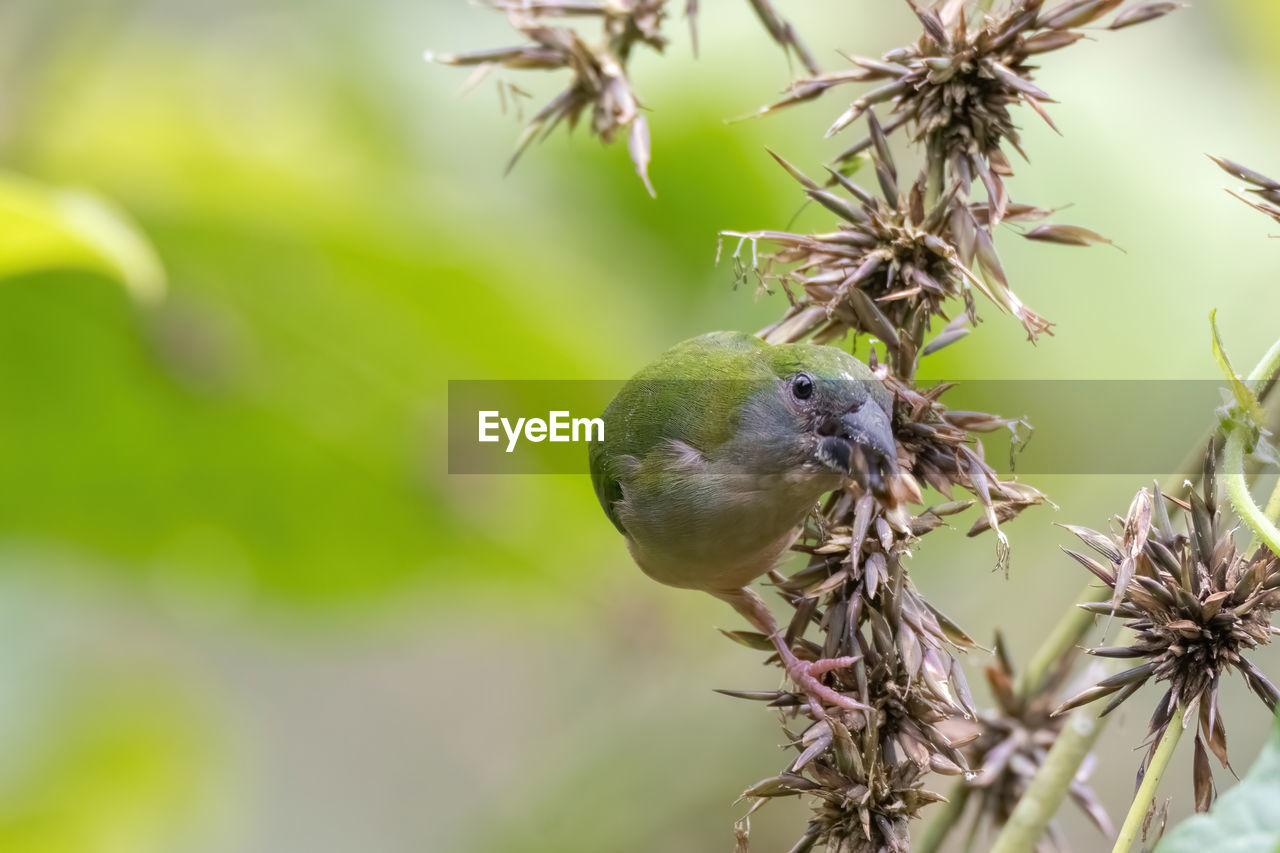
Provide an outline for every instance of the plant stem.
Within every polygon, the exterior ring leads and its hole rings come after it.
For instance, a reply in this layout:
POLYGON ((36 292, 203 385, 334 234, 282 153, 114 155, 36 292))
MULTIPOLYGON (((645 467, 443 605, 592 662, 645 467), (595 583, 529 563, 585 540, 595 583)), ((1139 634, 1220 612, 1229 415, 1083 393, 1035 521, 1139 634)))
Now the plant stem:
MULTIPOLYGON (((1280 531, 1263 510, 1259 508, 1249 490, 1244 464, 1244 430, 1236 427, 1228 435, 1224 454, 1225 482, 1230 500, 1239 516, 1254 531, 1255 541, 1260 540, 1275 553, 1280 553, 1280 531)), ((1277 501, 1274 494, 1269 508, 1277 501)))
MULTIPOLYGON (((1266 518, 1274 522, 1280 518, 1280 481, 1279 479, 1264 511, 1266 518)), ((1246 555, 1250 555, 1258 548, 1261 542, 1256 533, 1245 552, 1246 555)))
POLYGON ((1090 708, 1074 712, 1068 719, 1065 726, 992 847, 991 853, 1026 853, 1035 849, 1042 837, 1049 822, 1057 811, 1067 794, 1080 765, 1093 747, 1105 724, 1097 715, 1101 708, 1090 708))
POLYGON ((1168 765, 1183 732, 1185 707, 1180 705, 1166 729, 1147 768, 1138 791, 1131 805, 1111 853, 1127 853, 1137 836, 1153 801, 1162 776, 1168 765))
POLYGON ((955 825, 963 815, 971 789, 967 782, 962 779, 954 784, 949 793, 945 809, 937 814, 929 825, 919 843, 913 846, 913 853, 936 853, 947 839, 955 825))
MULTIPOLYGON (((1237 512, 1255 534, 1245 554, 1251 553, 1263 542, 1275 553, 1280 553, 1280 531, 1273 522, 1280 513, 1280 482, 1272 495, 1264 512, 1258 507, 1249 490, 1244 465, 1244 430, 1238 427, 1229 432, 1224 453, 1225 479, 1230 500, 1237 512)), ((1267 386, 1280 368, 1280 340, 1277 340, 1264 355, 1254 370, 1251 380, 1253 392, 1260 397, 1265 396, 1267 386)))

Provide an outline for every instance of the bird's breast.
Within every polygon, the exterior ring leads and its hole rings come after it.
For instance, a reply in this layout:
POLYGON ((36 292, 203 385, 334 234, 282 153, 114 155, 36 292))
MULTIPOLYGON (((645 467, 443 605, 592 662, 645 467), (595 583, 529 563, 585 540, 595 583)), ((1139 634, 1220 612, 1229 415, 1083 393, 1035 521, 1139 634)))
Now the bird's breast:
POLYGON ((827 473, 750 475, 708 467, 686 476, 666 479, 662 489, 646 488, 643 482, 623 483, 624 498, 618 505, 618 514, 627 532, 630 551, 641 568, 657 581, 673 586, 708 590, 741 588, 773 567, 798 535, 804 517, 823 493, 839 485, 839 479, 827 473))

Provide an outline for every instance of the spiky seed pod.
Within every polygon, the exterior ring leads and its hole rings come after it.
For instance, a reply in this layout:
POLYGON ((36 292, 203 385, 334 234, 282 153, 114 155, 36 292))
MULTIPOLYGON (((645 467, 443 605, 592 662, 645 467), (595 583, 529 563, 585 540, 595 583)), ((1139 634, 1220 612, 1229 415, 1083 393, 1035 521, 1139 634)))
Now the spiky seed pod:
POLYGON ((1240 553, 1216 499, 1212 455, 1208 456, 1202 494, 1191 492, 1186 503, 1144 490, 1134 502, 1117 537, 1082 528, 1071 528, 1102 560, 1072 551, 1067 552, 1115 591, 1113 602, 1080 606, 1123 618, 1136 635, 1128 646, 1087 649, 1090 654, 1133 661, 1135 665, 1078 694, 1056 710, 1055 714, 1110 696, 1104 715, 1115 709, 1149 679, 1168 685, 1149 722, 1153 748, 1181 708, 1187 723, 1197 718, 1195 785, 1197 809, 1207 809, 1215 794, 1204 745, 1228 766, 1226 732, 1217 701, 1220 680, 1236 670, 1274 715, 1280 692, 1243 654, 1269 642, 1272 634, 1271 613, 1280 606, 1280 560, 1264 547, 1251 554, 1240 553), (1170 521, 1166 500, 1186 509, 1186 531, 1177 531, 1170 521))
MULTIPOLYGON (((1117 9, 1125 0, 1069 0, 1046 10, 1044 0, 1013 0, 999 15, 970 15, 963 0, 929 3, 906 0, 924 28, 917 43, 885 53, 879 60, 852 56, 854 69, 815 76, 795 83, 780 101, 761 109, 762 113, 815 98, 842 85, 872 83, 876 87, 854 100, 829 128, 828 137, 843 130, 878 104, 888 104, 894 117, 886 131, 907 125, 914 141, 923 143, 932 163, 946 164, 966 195, 972 179, 981 179, 994 205, 992 224, 999 220, 1006 198, 1002 178, 1013 173, 1004 146, 1021 151, 1011 108, 1021 102, 1030 106, 1053 128, 1043 105, 1053 99, 1033 83, 1033 57, 1066 47, 1086 36, 1080 29, 1117 9)), ((1170 2, 1133 7, 1113 19, 1112 30, 1155 19, 1178 7, 1170 2)), ((875 143, 870 136, 845 151, 837 160, 844 162, 875 143)))
POLYGON ((884 730, 885 719, 880 715, 857 715, 856 726, 847 726, 848 721, 830 717, 816 722, 799 737, 792 736, 793 746, 800 754, 784 772, 749 787, 742 796, 757 799, 752 811, 772 798, 803 794, 814 799, 814 816, 791 851, 806 851, 822 844, 826 850, 853 853, 874 853, 909 850, 909 823, 923 807, 943 799, 939 794, 923 789, 923 779, 931 768, 946 773, 960 772, 959 768, 941 758, 933 763, 896 759, 882 751, 890 740, 884 730))
POLYGON ((1251 207, 1280 222, 1280 182, 1226 159, 1210 155, 1211 159, 1225 171, 1250 185, 1245 191, 1262 200, 1258 201, 1229 190, 1229 193, 1251 207))
POLYGON ((528 39, 528 45, 462 54, 427 53, 427 59, 446 65, 477 66, 474 83, 499 66, 523 70, 571 70, 572 82, 533 116, 524 129, 508 165, 509 170, 536 138, 544 139, 562 122, 573 128, 589 110, 591 132, 608 144, 621 130, 629 128, 629 150, 635 167, 650 194, 654 193, 648 174, 651 151, 648 126, 628 76, 628 64, 634 47, 643 44, 661 53, 668 42, 662 31, 668 0, 615 0, 605 3, 561 2, 554 0, 516 0, 492 3, 494 8, 505 11, 511 25, 528 39), (593 18, 601 21, 602 39, 598 44, 587 44, 574 29, 546 25, 546 19, 593 18))
MULTIPOLYGON (((972 791, 970 799, 975 800, 975 831, 980 824, 996 830, 1005 824, 1061 732, 1066 719, 1050 715, 1077 654, 1074 647, 1061 656, 1044 680, 1031 695, 1021 696, 1015 691, 1015 674, 1002 638, 997 634, 994 661, 986 667, 985 674, 996 702, 996 709, 982 712, 975 722, 954 721, 954 732, 973 731, 976 736, 965 750, 974 774, 967 782, 972 791)), ((1091 755, 1069 787, 1069 796, 1104 836, 1112 836, 1113 828, 1105 810, 1088 784, 1088 776, 1093 763, 1091 755)), ((1052 822, 1047 829, 1051 843, 1058 833, 1052 822)))
MULTIPOLYGON (((803 794, 817 800, 815 817, 795 849, 806 850, 822 843, 830 850, 905 850, 907 824, 918 808, 937 799, 919 786, 923 773, 963 774, 969 767, 963 746, 977 731, 962 736, 949 729, 956 719, 976 720, 977 712, 955 652, 975 645, 969 635, 919 594, 904 565, 919 537, 944 524, 946 518, 979 503, 986 510, 974 533, 995 526, 1045 498, 1038 492, 1015 482, 1003 482, 987 464, 973 433, 1009 426, 1008 420, 972 412, 952 412, 938 401, 945 387, 922 392, 887 374, 883 379, 895 395, 895 431, 898 435, 901 500, 919 503, 921 483, 934 485, 949 494, 956 485, 974 494, 974 500, 949 502, 910 517, 901 502, 891 508, 856 488, 833 493, 815 516, 813 527, 795 548, 809 557, 807 565, 789 577, 776 572, 770 577, 794 612, 785 637, 797 655, 808 660, 854 658, 853 665, 824 673, 827 685, 871 707, 869 712, 826 707, 820 719, 809 715, 807 729, 790 738, 799 756, 779 775, 747 791, 753 797, 803 794), (821 644, 805 638, 813 626, 821 630, 821 644)), ((808 715, 811 707, 795 692, 773 691, 723 691, 799 715, 808 715)), ((731 639, 766 652, 772 648, 767 638, 747 632, 732 632, 731 639)))
MULTIPOLYGON (((721 236, 739 239, 734 255, 741 276, 757 275, 762 283, 781 282, 793 304, 785 316, 764 333, 771 342, 788 342, 812 336, 817 343, 837 340, 851 330, 884 341, 898 375, 909 376, 920 353, 916 343, 938 317, 952 322, 925 350, 930 353, 962 337, 978 319, 972 293, 975 288, 1001 309, 1018 317, 1032 340, 1053 326, 1025 305, 1012 290, 997 254, 989 225, 990 205, 957 201, 954 190, 926 207, 923 176, 904 193, 899 186, 896 166, 873 114, 868 119, 879 143, 869 157, 881 192, 873 194, 842 173, 831 171, 831 184, 823 187, 781 157, 773 156, 804 189, 805 194, 841 219, 835 232, 803 234, 780 231, 722 232, 721 236), (948 303, 963 299, 964 313, 951 320, 948 303), (741 258, 746 244, 751 246, 752 261, 747 266, 741 258), (760 255, 758 245, 762 242, 780 247, 760 255)), ((1037 228, 1026 237, 1087 246, 1083 233, 1105 240, 1084 228, 1054 225, 1037 228)), ((1031 222, 1045 218, 1050 211, 1022 204, 1005 206, 1006 221, 1031 222)))

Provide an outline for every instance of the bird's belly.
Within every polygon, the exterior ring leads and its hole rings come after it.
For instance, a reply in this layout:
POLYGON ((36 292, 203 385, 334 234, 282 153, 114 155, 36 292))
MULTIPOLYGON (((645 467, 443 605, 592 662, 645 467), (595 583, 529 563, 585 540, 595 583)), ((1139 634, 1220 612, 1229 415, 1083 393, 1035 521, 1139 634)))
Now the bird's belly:
POLYGON ((733 493, 733 498, 711 499, 704 493, 699 500, 681 502, 668 500, 646 502, 642 495, 628 495, 628 506, 623 512, 630 552, 637 563, 651 578, 670 586, 708 590, 738 589, 771 569, 799 535, 802 521, 822 492, 813 485, 799 491, 773 486, 733 493))

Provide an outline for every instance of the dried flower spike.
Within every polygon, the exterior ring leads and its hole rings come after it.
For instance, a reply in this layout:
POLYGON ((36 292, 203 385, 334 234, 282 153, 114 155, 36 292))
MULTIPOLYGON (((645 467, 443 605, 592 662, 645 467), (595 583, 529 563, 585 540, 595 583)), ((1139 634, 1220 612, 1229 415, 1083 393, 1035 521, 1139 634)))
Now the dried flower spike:
POLYGON ((490 5, 505 12, 511 25, 528 39, 528 45, 462 54, 427 54, 428 59, 442 64, 479 67, 473 82, 499 66, 514 69, 571 70, 572 82, 534 115, 525 127, 507 169, 511 168, 535 139, 544 139, 562 122, 573 128, 589 110, 591 132, 609 144, 621 130, 628 129, 629 149, 635 168, 650 194, 655 194, 648 175, 651 150, 648 125, 626 71, 634 47, 642 44, 660 53, 668 42, 662 31, 668 0, 610 0, 606 2, 559 2, 555 0, 500 0, 490 5), (545 19, 592 18, 600 20, 603 36, 599 44, 587 44, 573 28, 546 25, 545 19))
POLYGON ((1271 612, 1280 607, 1280 560, 1264 547, 1251 554, 1240 554, 1216 500, 1212 455, 1207 457, 1203 494, 1191 493, 1187 503, 1162 496, 1158 489, 1145 500, 1135 500, 1118 538, 1082 528, 1068 528, 1101 557, 1103 561, 1072 551, 1067 552, 1116 592, 1112 603, 1080 605, 1096 613, 1119 615, 1136 634, 1128 646, 1087 649, 1091 655, 1135 661, 1135 665, 1074 696, 1054 712, 1059 713, 1110 696, 1104 715, 1115 709, 1151 678, 1168 686, 1149 722, 1153 747, 1181 708, 1188 724, 1198 716, 1195 774, 1196 803, 1203 811, 1213 799, 1213 781, 1204 757, 1206 744, 1224 766, 1228 766, 1226 732, 1217 702, 1220 679, 1236 670, 1273 714, 1280 692, 1243 653, 1268 642, 1272 635, 1271 612), (1169 518, 1167 500, 1187 510, 1186 532, 1176 532, 1169 518))
MULTIPOLYGON (((874 83, 875 88, 855 99, 830 127, 827 136, 835 135, 868 113, 876 104, 888 104, 894 117, 886 132, 907 124, 913 141, 924 143, 930 162, 940 166, 945 163, 966 194, 972 179, 981 179, 992 202, 993 224, 998 221, 1007 199, 1001 178, 1012 173, 1004 145, 1022 153, 1011 107, 1025 102, 1054 128, 1043 106, 1053 99, 1033 82, 1033 57, 1066 47, 1085 37, 1079 29, 1116 10, 1125 0, 1070 0, 1045 10, 1045 0, 1013 0, 1002 14, 992 16, 973 11, 964 0, 940 0, 935 4, 906 0, 924 30, 916 44, 892 50, 878 59, 851 57, 855 68, 816 76, 796 82, 779 102, 760 110, 766 112, 819 97, 831 89, 846 84, 874 83)), ((1173 3, 1150 3, 1125 10, 1112 21, 1110 29, 1118 29, 1158 18, 1178 7, 1173 3)), ((836 158, 843 163, 873 144, 869 137, 836 158)))
MULTIPOLYGON (((982 824, 997 830, 1005 824, 1033 778, 1043 764, 1065 723, 1065 718, 1052 716, 1056 696, 1066 680, 1076 656, 1074 647, 1062 655, 1034 694, 1020 697, 1015 688, 1015 675, 1002 638, 997 634, 994 661, 986 667, 985 673, 997 706, 994 710, 982 713, 974 723, 956 721, 952 724, 957 731, 973 730, 977 736, 965 751, 975 775, 968 782, 976 801, 975 830, 982 824)), ((1088 783, 1093 761, 1091 755, 1069 787, 1069 796, 1104 836, 1110 837, 1114 832, 1110 819, 1088 783)), ((1051 822, 1047 831, 1050 844, 1057 835, 1057 827, 1051 822)))
MULTIPOLYGON (((874 114, 867 116, 876 143, 870 157, 880 193, 874 194, 839 172, 831 171, 833 186, 823 187, 777 155, 773 156, 804 189, 807 196, 840 218, 837 231, 806 235, 781 231, 722 232, 722 236, 739 238, 734 260, 740 260, 743 243, 752 244, 752 265, 740 265, 740 275, 757 274, 762 281, 797 285, 803 290, 785 317, 765 334, 773 342, 797 340, 813 334, 818 343, 838 339, 850 331, 873 336, 887 345, 897 374, 911 376, 918 353, 914 341, 939 317, 949 321, 947 301, 963 299, 965 313, 930 352, 964 335, 964 326, 978 322, 971 290, 977 289, 1000 308, 1019 318, 1031 339, 1050 331, 1053 326, 1025 305, 1011 289, 986 224, 990 205, 957 201, 953 190, 926 207, 922 179, 903 191, 890 150, 874 114), (759 242, 779 245, 780 250, 759 255, 759 242)), ((1027 205, 1008 205, 1004 215, 1007 221, 1036 221, 1050 212, 1027 205)))
POLYGON ((1212 160, 1226 172, 1251 185, 1244 191, 1262 200, 1258 201, 1231 191, 1227 191, 1232 195, 1251 207, 1280 222, 1280 183, 1261 174, 1224 158, 1209 155, 1212 160))

